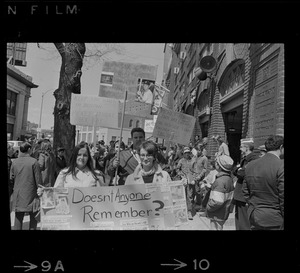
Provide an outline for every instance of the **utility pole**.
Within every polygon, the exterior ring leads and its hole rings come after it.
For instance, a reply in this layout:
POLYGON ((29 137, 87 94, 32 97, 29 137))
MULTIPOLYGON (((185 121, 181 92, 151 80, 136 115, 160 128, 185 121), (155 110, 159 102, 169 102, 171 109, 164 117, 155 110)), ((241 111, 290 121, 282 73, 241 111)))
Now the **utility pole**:
POLYGON ((43 93, 42 94, 41 106, 40 110, 39 125, 38 130, 37 139, 40 139, 41 133, 41 123, 42 117, 43 103, 43 99, 46 94, 47 93, 52 90, 52 91, 55 89, 50 89, 45 92, 43 93))

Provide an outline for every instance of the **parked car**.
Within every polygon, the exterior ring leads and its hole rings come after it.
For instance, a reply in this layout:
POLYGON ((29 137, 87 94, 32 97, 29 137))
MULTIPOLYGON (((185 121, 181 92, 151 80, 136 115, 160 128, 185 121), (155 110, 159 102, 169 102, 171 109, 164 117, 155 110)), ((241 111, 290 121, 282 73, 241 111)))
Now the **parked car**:
POLYGON ((17 158, 20 151, 20 147, 23 142, 24 141, 17 141, 9 140, 11 141, 7 141, 12 147, 15 151, 15 152, 12 156, 12 158, 17 158))

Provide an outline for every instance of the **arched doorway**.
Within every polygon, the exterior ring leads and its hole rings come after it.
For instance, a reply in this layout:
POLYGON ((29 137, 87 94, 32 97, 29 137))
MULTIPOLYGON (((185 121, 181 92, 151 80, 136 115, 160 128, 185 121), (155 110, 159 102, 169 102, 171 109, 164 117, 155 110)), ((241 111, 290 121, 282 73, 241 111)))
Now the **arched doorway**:
POLYGON ((225 71, 219 84, 221 109, 224 121, 225 126, 226 140, 228 144, 230 155, 234 161, 235 165, 239 163, 241 158, 240 149, 240 141, 242 137, 243 115, 243 97, 244 91, 245 69, 245 63, 243 59, 239 59, 230 63, 225 71))

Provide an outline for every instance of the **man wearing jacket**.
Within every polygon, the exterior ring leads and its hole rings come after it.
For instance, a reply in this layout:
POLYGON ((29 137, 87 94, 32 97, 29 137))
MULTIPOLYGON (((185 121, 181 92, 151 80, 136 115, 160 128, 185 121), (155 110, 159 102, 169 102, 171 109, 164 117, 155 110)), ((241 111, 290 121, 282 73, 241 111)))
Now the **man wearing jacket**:
POLYGON ((20 155, 12 164, 10 171, 10 178, 14 180, 13 197, 13 209, 15 212, 15 219, 14 230, 22 230, 25 213, 29 213, 30 218, 29 229, 34 231, 37 227, 37 221, 35 217, 38 211, 36 207, 38 203, 36 201, 38 197, 37 194, 37 190, 38 186, 42 184, 42 177, 38 161, 30 156, 31 152, 31 145, 27 142, 23 142, 20 147, 20 155))
POLYGON ((240 152, 241 150, 242 159, 239 165, 233 169, 233 174, 238 178, 236 184, 233 198, 235 206, 235 224, 236 230, 250 230, 250 223, 247 214, 247 204, 242 192, 242 187, 245 174, 245 168, 247 164, 251 161, 259 158, 259 154, 253 152, 254 150, 254 143, 252 138, 241 139, 240 152))
POLYGON ((268 152, 262 157, 249 163, 245 170, 245 178, 242 190, 245 198, 248 204, 248 215, 250 222, 251 230, 276 230, 283 229, 284 219, 284 162, 280 159, 284 154, 284 137, 276 135, 268 138, 265 143, 265 147, 268 152))
POLYGON ((216 179, 212 185, 208 203, 207 202, 206 213, 207 216, 210 220, 210 230, 223 230, 223 226, 229 216, 230 211, 230 207, 233 196, 234 189, 233 180, 231 176, 231 170, 233 165, 233 161, 231 157, 226 155, 216 156, 216 162, 215 166, 218 173, 216 176, 216 179))

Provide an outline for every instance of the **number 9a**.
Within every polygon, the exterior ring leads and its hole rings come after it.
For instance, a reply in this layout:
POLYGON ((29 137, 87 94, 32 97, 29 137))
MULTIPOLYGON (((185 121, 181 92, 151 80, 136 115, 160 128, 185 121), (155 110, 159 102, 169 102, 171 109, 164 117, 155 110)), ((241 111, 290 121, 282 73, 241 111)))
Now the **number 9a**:
MULTIPOLYGON (((43 272, 47 272, 47 271, 51 270, 51 263, 48 261, 43 261, 41 265, 42 266, 42 270, 43 272)), ((54 269, 54 272, 58 271, 56 270, 64 271, 64 269, 61 261, 57 261, 56 265, 54 269)))

